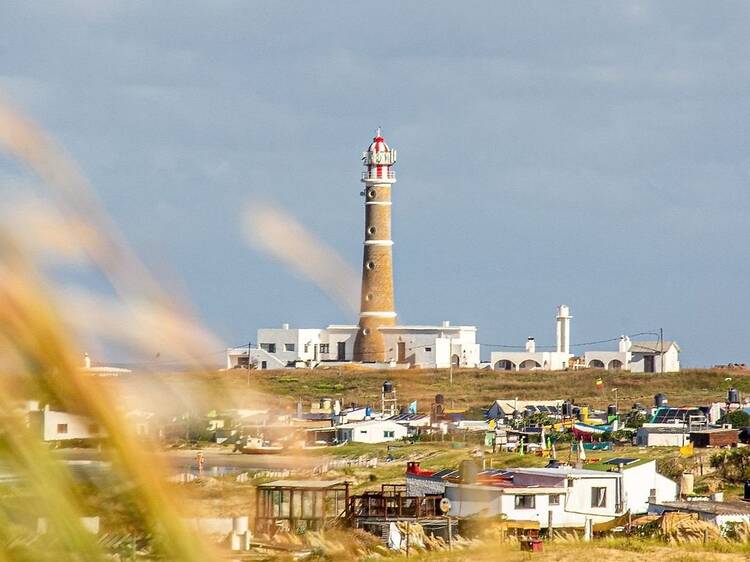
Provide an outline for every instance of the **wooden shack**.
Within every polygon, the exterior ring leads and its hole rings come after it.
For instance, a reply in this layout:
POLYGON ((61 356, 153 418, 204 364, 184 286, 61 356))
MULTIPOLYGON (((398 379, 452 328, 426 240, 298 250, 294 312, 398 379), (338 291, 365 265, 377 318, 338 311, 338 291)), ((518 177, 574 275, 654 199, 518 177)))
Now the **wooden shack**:
POLYGON ((297 532, 308 530, 319 530, 336 522, 345 516, 349 502, 349 482, 341 480, 329 481, 301 480, 281 480, 258 485, 256 491, 255 532, 273 534, 278 531, 297 532))
POLYGON ((708 429, 690 432, 690 440, 694 447, 699 448, 703 448, 712 447, 716 448, 725 447, 732 447, 736 446, 739 440, 739 430, 728 428, 719 428, 715 429, 708 429))

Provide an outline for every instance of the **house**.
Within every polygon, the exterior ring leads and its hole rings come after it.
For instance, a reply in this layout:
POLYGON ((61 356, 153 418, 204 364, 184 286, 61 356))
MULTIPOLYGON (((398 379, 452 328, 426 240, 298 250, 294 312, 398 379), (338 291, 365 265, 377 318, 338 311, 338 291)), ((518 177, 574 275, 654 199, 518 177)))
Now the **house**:
POLYGON ((407 474, 407 494, 416 496, 421 491, 425 493, 440 493, 440 484, 444 486, 443 493, 451 502, 450 516, 461 517, 502 515, 511 520, 537 521, 541 527, 583 527, 588 519, 597 524, 609 521, 626 513, 637 514, 648 512, 649 500, 664 502, 674 501, 678 493, 678 484, 659 474, 655 462, 631 458, 617 458, 598 464, 587 465, 585 469, 566 466, 542 468, 521 468, 482 471, 468 478, 457 471, 431 473, 412 466, 407 474))
POLYGON ((408 427, 390 419, 384 420, 374 420, 345 424, 336 426, 336 438, 339 443, 346 442, 375 443, 379 443, 397 440, 405 438, 408 434, 408 427))
POLYGON ((540 370, 560 370, 567 369, 573 356, 570 352, 570 322, 572 318, 568 305, 560 305, 557 310, 556 323, 556 345, 554 351, 537 351, 535 338, 531 337, 527 338, 524 351, 500 351, 492 352, 490 363, 492 369, 503 371, 540 370))
POLYGON ((52 410, 48 404, 42 409, 29 412, 29 426, 37 431, 41 439, 46 442, 57 441, 77 440, 100 439, 107 436, 99 424, 85 416, 52 410))
POLYGON ((690 440, 694 446, 699 448, 718 447, 734 447, 738 444, 740 430, 734 429, 730 425, 719 428, 708 428, 701 430, 690 432, 690 440))
MULTIPOLYGON (((315 328, 309 329, 293 328, 284 323, 280 329, 260 329, 257 333, 257 347, 243 346, 227 349, 226 369, 239 368, 277 369, 291 367, 312 367, 326 363, 331 364, 352 362, 354 341, 359 328, 355 325, 330 325, 324 329, 315 328)), ((423 368, 446 368, 450 366, 475 367, 480 364, 480 346, 476 341, 476 326, 453 326, 447 320, 440 325, 384 326, 379 328, 384 338, 386 354, 385 365, 396 365, 423 368)))
POLYGON ((681 350, 675 341, 632 341, 626 336, 621 336, 618 351, 586 351, 583 358, 585 367, 612 370, 628 370, 632 372, 638 372, 653 373, 662 371, 662 362, 664 372, 680 372, 679 354, 681 350))
POLYGON ((672 424, 667 425, 663 424, 645 424, 636 431, 636 445, 642 447, 656 447, 660 446, 667 447, 680 447, 686 445, 690 439, 690 434, 684 426, 672 424))

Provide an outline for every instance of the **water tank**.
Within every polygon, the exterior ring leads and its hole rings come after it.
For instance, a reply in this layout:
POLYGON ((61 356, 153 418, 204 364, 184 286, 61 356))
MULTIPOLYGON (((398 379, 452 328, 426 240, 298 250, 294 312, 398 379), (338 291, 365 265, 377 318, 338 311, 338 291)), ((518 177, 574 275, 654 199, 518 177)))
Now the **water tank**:
POLYGON ((728 391, 728 395, 727 402, 731 404, 739 404, 740 402, 740 395, 739 391, 735 388, 730 388, 728 391))
POLYGON ((617 409, 615 405, 614 404, 610 404, 607 409, 607 413, 608 417, 617 416, 617 409))
POLYGON ((440 394, 436 394, 435 397, 435 403, 438 404, 443 404, 445 400, 444 397, 444 395, 440 394))
POLYGON ((460 465, 460 479, 461 483, 468 484, 472 484, 476 482, 477 478, 478 470, 478 466, 474 461, 470 460, 463 460, 460 465))
POLYGON ((384 393, 387 394, 391 393, 393 390, 393 384, 389 381, 385 381, 382 388, 384 393))
POLYGON ((660 407, 666 407, 668 403, 668 401, 666 395, 662 393, 661 393, 654 395, 654 399, 655 407, 659 408, 660 407))

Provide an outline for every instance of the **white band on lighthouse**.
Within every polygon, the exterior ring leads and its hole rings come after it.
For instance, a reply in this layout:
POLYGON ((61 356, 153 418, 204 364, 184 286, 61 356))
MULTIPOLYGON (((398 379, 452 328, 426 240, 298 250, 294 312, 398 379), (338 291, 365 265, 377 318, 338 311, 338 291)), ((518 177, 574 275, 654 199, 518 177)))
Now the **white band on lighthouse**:
POLYGON ((394 318, 398 315, 394 312, 388 311, 366 311, 360 313, 360 317, 368 317, 389 318, 394 318))
POLYGON ((366 205, 380 205, 391 206, 393 202, 387 201, 369 201, 364 204, 366 205))
POLYGON ((363 245, 371 245, 388 246, 392 246, 394 241, 390 240, 365 240, 363 245))

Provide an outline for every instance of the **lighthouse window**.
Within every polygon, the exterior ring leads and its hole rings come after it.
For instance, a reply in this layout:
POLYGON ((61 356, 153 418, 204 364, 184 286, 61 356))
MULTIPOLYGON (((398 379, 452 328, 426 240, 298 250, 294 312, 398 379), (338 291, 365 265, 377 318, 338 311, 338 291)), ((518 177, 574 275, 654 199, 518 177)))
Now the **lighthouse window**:
POLYGON ((368 328, 364 328, 362 332, 365 336, 369 335, 370 332, 368 328))
POLYGON ((376 228, 373 226, 372 226, 368 228, 368 233, 372 235, 373 234, 376 232, 376 228))
POLYGON ((372 199, 375 197, 376 193, 374 189, 370 189, 368 192, 368 196, 371 200, 372 199))
POLYGON ((373 296, 373 294, 372 293, 368 293, 365 298, 366 298, 367 302, 368 301, 372 300, 373 296))
POLYGON ((375 268, 375 264, 373 261, 369 261, 367 264, 367 268, 370 270, 372 270, 375 268))

